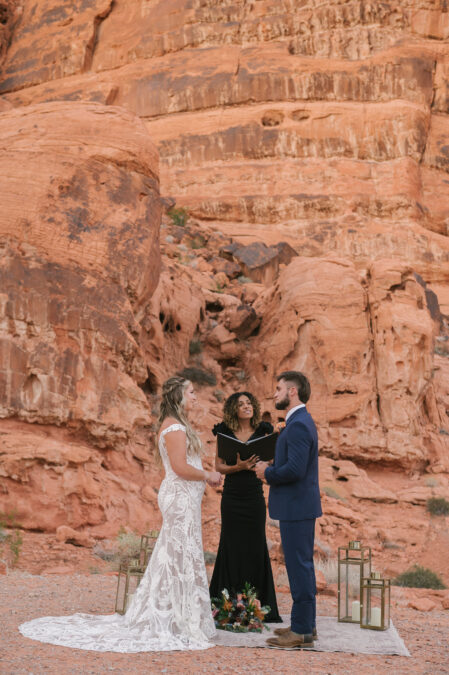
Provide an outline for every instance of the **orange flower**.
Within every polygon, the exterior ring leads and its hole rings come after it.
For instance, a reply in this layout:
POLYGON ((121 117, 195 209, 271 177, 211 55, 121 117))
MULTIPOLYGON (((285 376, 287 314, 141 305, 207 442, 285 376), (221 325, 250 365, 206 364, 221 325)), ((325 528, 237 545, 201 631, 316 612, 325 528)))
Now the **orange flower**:
POLYGON ((226 611, 230 611, 228 610, 232 609, 232 602, 230 600, 226 600, 223 604, 223 609, 226 611))

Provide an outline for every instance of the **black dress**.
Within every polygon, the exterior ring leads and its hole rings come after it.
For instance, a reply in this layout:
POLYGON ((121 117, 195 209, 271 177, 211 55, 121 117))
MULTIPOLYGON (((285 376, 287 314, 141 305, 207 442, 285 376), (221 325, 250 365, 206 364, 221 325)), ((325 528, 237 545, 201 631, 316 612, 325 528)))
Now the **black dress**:
MULTIPOLYGON (((229 591, 241 592, 246 582, 254 586, 262 605, 269 605, 271 609, 264 619, 268 622, 282 622, 278 610, 271 566, 265 534, 266 514, 266 506, 261 482, 253 471, 247 470, 225 475, 221 506, 221 515, 222 523, 219 547, 209 590, 211 597, 219 597, 224 587, 229 591)), ((261 422, 250 438, 261 437, 273 431, 272 424, 261 422)), ((222 422, 213 427, 214 436, 218 433, 235 436, 235 434, 222 422)))

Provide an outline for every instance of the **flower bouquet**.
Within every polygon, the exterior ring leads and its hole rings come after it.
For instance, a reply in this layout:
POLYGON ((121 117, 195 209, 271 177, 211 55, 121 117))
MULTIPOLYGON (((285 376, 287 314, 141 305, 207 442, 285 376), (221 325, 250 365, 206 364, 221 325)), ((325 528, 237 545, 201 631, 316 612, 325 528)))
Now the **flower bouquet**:
POLYGON ((254 588, 247 581, 242 592, 230 595, 227 589, 223 589, 219 598, 212 598, 212 613, 216 627, 219 629, 237 632, 262 632, 263 628, 269 629, 264 622, 265 615, 270 611, 270 606, 262 606, 254 588))

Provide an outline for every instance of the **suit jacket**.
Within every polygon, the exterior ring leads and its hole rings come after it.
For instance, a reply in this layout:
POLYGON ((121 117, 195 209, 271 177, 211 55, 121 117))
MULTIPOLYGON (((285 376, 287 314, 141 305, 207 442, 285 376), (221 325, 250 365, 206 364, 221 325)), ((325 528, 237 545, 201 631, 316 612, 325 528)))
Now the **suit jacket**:
POLYGON ((318 475, 318 437, 313 418, 303 406, 289 417, 285 428, 280 432, 276 446, 274 464, 266 468, 265 477, 270 486, 269 499, 269 513, 271 518, 278 520, 296 521, 316 518, 322 515, 318 475))

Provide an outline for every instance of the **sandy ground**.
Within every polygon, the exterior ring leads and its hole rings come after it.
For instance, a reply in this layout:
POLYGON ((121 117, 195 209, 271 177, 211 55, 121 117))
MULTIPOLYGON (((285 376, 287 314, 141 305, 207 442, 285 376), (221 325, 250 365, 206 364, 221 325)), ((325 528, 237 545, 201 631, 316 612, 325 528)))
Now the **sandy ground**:
MULTIPOLYGON (((386 657, 335 653, 285 652, 267 649, 212 648, 203 652, 183 653, 147 653, 127 655, 90 652, 43 644, 22 637, 17 628, 21 622, 43 615, 62 615, 76 612, 111 613, 115 596, 116 579, 113 575, 95 574, 72 574, 33 575, 22 571, 14 571, 0 577, 0 671, 2 675, 67 675, 115 673, 125 675, 132 673, 268 673, 342 675, 389 672, 393 675, 438 675, 449 672, 449 611, 418 612, 407 607, 409 590, 393 588, 392 617, 411 654, 411 658, 395 656, 386 657)), ((322 615, 336 614, 336 598, 322 595, 318 597, 318 613, 322 615)), ((289 594, 278 593, 281 612, 288 612, 290 605, 289 594)))

